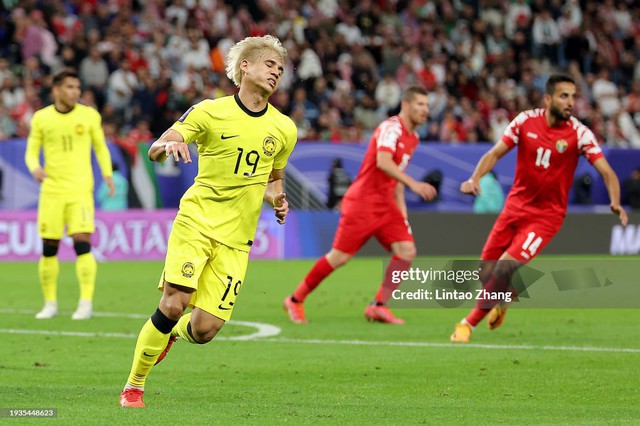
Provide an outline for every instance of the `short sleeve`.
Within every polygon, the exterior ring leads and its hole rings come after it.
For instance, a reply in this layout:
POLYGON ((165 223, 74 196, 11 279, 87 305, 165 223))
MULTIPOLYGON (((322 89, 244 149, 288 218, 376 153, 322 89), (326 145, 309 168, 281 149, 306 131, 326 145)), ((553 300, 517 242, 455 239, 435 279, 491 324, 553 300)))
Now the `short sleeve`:
POLYGON ((189 108, 170 128, 180 133, 187 144, 197 140, 207 129, 207 124, 210 120, 210 115, 203 109, 203 101, 189 108))
POLYGON ((578 148, 581 154, 588 160, 590 164, 593 164, 595 161, 604 156, 600 147, 593 133, 590 129, 583 125, 578 128, 578 148))
POLYGON ((284 149, 280 150, 274 159, 273 168, 278 170, 284 168, 287 164, 289 158, 296 144, 297 140, 297 129, 293 122, 289 120, 288 124, 288 128, 286 132, 286 140, 284 143, 284 149))
POLYGON ((511 148, 514 148, 518 144, 520 137, 520 128, 524 122, 528 117, 523 111, 512 120, 504 131, 502 135, 501 140, 511 148))
POLYGON ((385 151, 395 153, 398 141, 402 134, 402 124, 397 120, 390 119, 380 124, 376 140, 376 151, 385 151))

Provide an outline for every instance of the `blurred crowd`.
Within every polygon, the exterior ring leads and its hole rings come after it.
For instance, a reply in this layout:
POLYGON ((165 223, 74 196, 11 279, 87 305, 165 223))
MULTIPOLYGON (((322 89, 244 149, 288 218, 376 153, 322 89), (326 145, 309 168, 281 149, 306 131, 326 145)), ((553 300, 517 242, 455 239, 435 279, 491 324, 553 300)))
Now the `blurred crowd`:
POLYGON ((243 2, 214 0, 3 0, 0 16, 0 138, 26 137, 33 112, 50 102, 51 74, 64 67, 78 68, 84 87, 82 102, 100 110, 108 138, 133 151, 137 142, 158 136, 191 105, 205 98, 215 98, 236 92, 224 73, 224 57, 232 44, 246 36, 273 34, 280 38, 290 53, 281 87, 270 101, 296 122, 300 139, 340 142, 365 142, 379 121, 398 110, 402 89, 416 82, 430 89, 431 119, 420 130, 421 140, 466 143, 496 140, 511 119, 521 110, 541 106, 546 76, 555 71, 568 72, 577 82, 581 96, 573 114, 591 127, 600 142, 615 146, 640 147, 640 3, 633 0, 395 0, 260 0, 243 2))

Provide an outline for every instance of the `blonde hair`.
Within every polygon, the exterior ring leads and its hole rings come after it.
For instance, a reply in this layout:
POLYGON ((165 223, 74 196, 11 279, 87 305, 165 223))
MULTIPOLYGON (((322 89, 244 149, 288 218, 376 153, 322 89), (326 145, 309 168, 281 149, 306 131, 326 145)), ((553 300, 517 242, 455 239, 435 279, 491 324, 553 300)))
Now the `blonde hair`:
POLYGON ((261 37, 247 37, 234 45, 229 49, 226 60, 226 74, 228 78, 232 80, 237 87, 241 87, 242 73, 240 66, 242 60, 246 60, 254 62, 264 55, 264 52, 268 50, 277 54, 282 58, 283 66, 287 56, 287 51, 278 38, 270 35, 266 35, 261 37))

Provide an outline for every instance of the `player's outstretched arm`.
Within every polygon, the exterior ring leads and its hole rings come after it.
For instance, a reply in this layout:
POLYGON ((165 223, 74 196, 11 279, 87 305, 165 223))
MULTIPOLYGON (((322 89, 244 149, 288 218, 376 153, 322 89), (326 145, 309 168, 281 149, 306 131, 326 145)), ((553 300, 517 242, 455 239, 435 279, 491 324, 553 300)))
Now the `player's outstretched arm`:
POLYGON ((378 151, 376 159, 376 164, 378 168, 392 178, 408 187, 413 192, 420 196, 426 201, 433 199, 437 194, 436 189, 431 185, 427 183, 417 181, 401 170, 393 160, 393 156, 391 152, 385 151, 378 151))
POLYGON ((603 157, 596 160, 593 164, 594 168, 598 171, 603 178, 606 187, 609 195, 611 211, 618 216, 622 225, 626 226, 628 222, 628 215, 620 203, 620 185, 617 176, 606 159, 603 157))
POLYGON ((507 144, 502 141, 498 141, 490 150, 483 155, 477 164, 474 172, 470 178, 461 184, 460 191, 466 194, 479 195, 481 191, 479 182, 482 177, 492 170, 499 159, 503 156, 511 149, 507 144))
POLYGON ((289 211, 289 205, 284 192, 284 169, 273 169, 269 178, 263 200, 272 205, 278 224, 284 224, 286 220, 286 217, 289 211))
POLYGON ((148 152, 148 156, 151 161, 159 162, 163 162, 167 157, 172 156, 177 163, 181 157, 185 163, 191 163, 190 153, 188 147, 180 133, 172 129, 168 129, 161 137, 152 144, 148 152))

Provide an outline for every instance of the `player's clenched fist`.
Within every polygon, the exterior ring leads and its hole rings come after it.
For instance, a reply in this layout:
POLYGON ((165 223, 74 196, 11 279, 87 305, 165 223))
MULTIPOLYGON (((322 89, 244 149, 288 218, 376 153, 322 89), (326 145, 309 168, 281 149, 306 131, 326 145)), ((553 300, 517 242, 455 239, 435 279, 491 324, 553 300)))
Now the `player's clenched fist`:
POLYGON ((178 162, 181 157, 185 163, 191 163, 190 153, 187 144, 183 142, 171 141, 165 144, 165 153, 167 158, 173 156, 175 162, 178 162))
POLYGON ((481 191, 480 187, 474 180, 470 179, 461 184, 460 189, 461 192, 467 194, 478 195, 482 192, 481 191))

